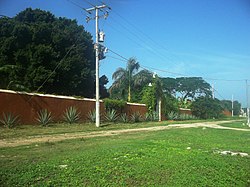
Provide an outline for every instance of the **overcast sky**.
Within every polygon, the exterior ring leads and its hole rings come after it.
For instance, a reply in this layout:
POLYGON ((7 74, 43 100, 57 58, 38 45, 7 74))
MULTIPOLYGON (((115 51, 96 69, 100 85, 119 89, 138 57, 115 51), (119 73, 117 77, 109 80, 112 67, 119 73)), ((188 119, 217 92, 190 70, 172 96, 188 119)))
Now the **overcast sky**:
MULTIPOLYGON (((198 76, 202 77, 208 82, 214 85, 216 91, 215 96, 219 99, 231 99, 232 95, 245 106, 246 102, 246 79, 250 81, 250 1, 248 0, 102 0, 112 8, 109 17, 105 20, 100 18, 100 29, 106 33, 105 44, 110 50, 105 60, 101 62, 100 71, 100 75, 105 74, 109 79, 111 85, 112 81, 112 73, 119 67, 125 67, 127 63, 122 60, 121 56, 126 58, 135 57, 140 62, 141 66, 145 67, 163 77, 198 76), (110 51, 118 52, 119 56, 110 51)), ((85 20, 87 13, 79 7, 89 8, 93 5, 100 5, 101 1, 92 0, 0 0, 0 14, 12 17, 21 11, 28 7, 37 8, 50 11, 57 16, 66 17, 72 19, 76 19, 80 25, 84 25, 85 29, 94 35, 95 27, 93 20, 88 23, 85 20)))

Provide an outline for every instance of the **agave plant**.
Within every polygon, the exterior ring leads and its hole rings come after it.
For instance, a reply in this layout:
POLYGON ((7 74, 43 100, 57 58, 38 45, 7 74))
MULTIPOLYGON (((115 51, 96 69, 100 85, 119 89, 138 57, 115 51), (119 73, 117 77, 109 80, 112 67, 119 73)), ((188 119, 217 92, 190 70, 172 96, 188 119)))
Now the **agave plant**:
POLYGON ((94 110, 92 111, 90 111, 87 116, 87 117, 90 121, 90 122, 94 123, 96 120, 96 111, 94 110))
POLYGON ((128 123, 129 121, 129 119, 126 113, 122 113, 124 114, 121 114, 120 118, 123 123, 128 123))
POLYGON ((152 114, 148 112, 145 114, 145 121, 152 121, 152 114))
POLYGON ((14 127, 14 126, 18 121, 19 116, 16 116, 11 113, 6 113, 8 114, 3 113, 3 119, 0 119, 0 123, 2 123, 5 127, 10 128, 14 127))
POLYGON ((67 108, 63 115, 64 120, 69 123, 71 124, 77 122, 80 118, 80 112, 78 112, 76 107, 72 106, 68 108, 67 108))
POLYGON ((140 122, 142 118, 141 114, 139 113, 141 112, 136 112, 132 114, 131 117, 131 121, 134 123, 140 122))
POLYGON ((154 121, 158 121, 159 120, 159 116, 157 112, 154 111, 152 114, 152 120, 154 121))
POLYGON ((172 111, 167 114, 167 118, 170 120, 175 120, 179 118, 179 117, 178 113, 172 111))
POLYGON ((43 126, 44 126, 48 125, 51 121, 52 119, 51 112, 50 112, 46 109, 42 109, 44 110, 41 110, 37 113, 38 115, 37 121, 43 126))
POLYGON ((116 111, 113 109, 112 110, 108 110, 105 115, 105 119, 109 122, 114 122, 118 119, 118 115, 116 111))
POLYGON ((181 120, 189 120, 196 119, 196 117, 192 115, 188 114, 180 114, 178 119, 181 120))

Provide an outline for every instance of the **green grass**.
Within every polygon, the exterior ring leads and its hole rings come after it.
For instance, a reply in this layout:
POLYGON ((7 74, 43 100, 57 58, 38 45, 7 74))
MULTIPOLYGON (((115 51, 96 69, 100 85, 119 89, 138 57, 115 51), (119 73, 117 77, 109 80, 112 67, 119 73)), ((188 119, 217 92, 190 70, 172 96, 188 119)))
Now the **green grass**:
POLYGON ((17 127, 11 129, 5 128, 2 126, 0 126, 0 140, 3 139, 23 138, 27 138, 31 136, 48 135, 67 133, 84 132, 89 132, 98 131, 109 130, 128 129, 145 127, 160 126, 164 126, 166 125, 180 123, 178 124, 185 123, 192 123, 204 121, 205 120, 190 120, 188 121, 180 121, 178 122, 174 121, 168 122, 170 121, 156 122, 145 122, 130 124, 132 123, 101 123, 102 127, 98 128, 95 127, 95 124, 91 123, 80 123, 72 124, 62 123, 58 123, 50 124, 49 126, 45 127, 37 125, 29 125, 15 126, 17 127))
POLYGON ((250 157, 246 157, 223 155, 216 153, 216 151, 225 150, 245 152, 250 154, 250 133, 238 131, 213 129, 192 128, 190 129, 176 129, 154 132, 149 132, 126 134, 123 135, 98 138, 68 140, 54 143, 50 142, 10 148, 0 148, 0 185, 3 186, 250 186, 250 157))
POLYGON ((237 128, 250 129, 250 127, 247 125, 245 119, 244 121, 240 121, 228 123, 220 124, 221 126, 228 127, 237 128))

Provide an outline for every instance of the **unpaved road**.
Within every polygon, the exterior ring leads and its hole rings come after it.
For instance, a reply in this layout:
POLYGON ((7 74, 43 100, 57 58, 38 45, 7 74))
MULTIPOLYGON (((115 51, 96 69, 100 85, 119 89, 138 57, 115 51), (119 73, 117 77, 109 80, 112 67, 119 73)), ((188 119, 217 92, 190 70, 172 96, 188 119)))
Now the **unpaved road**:
POLYGON ((184 124, 174 124, 166 126, 159 126, 143 128, 130 129, 118 130, 110 130, 94 132, 80 132, 70 133, 58 134, 48 135, 32 136, 25 138, 10 139, 4 140, 6 139, 0 140, 0 148, 5 147, 14 147, 24 145, 28 145, 34 143, 53 142, 71 139, 84 138, 100 137, 118 135, 128 133, 140 132, 149 131, 155 131, 171 129, 176 128, 195 128, 202 127, 220 129, 229 130, 246 131, 250 132, 250 129, 246 129, 234 128, 220 126, 219 124, 225 123, 231 121, 220 121, 216 122, 204 122, 200 123, 184 124))

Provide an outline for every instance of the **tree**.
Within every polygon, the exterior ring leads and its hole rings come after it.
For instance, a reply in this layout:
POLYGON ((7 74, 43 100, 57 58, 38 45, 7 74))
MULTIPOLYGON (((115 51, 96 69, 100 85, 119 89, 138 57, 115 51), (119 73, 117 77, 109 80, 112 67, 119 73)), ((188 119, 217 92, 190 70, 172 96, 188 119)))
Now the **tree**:
POLYGON ((162 85, 164 93, 173 95, 174 96, 176 95, 176 91, 178 86, 177 81, 175 78, 165 77, 167 78, 161 78, 162 82, 162 85))
POLYGON ((106 98, 110 97, 109 96, 109 94, 105 86, 108 82, 109 82, 107 77, 104 75, 99 78, 99 82, 100 90, 99 88, 100 92, 100 97, 101 99, 106 98))
POLYGON ((196 98, 196 97, 205 96, 210 96, 212 95, 211 88, 210 84, 205 81, 200 77, 180 77, 180 78, 173 79, 175 78, 162 78, 164 92, 170 94, 174 96, 178 94, 178 92, 181 96, 181 100, 192 99, 192 100, 196 98))
POLYGON ((39 9, 34 9, 28 8, 12 18, 0 18, 0 79, 0 88, 7 88, 15 90, 22 90, 35 91, 39 89, 40 92, 70 95, 77 95, 87 97, 93 97, 95 89, 94 83, 95 63, 95 58, 92 38, 91 34, 85 31, 83 26, 79 26, 76 21, 65 18, 58 18, 49 12, 43 11, 39 9))
MULTIPOLYGON (((232 101, 228 100, 222 100, 221 103, 222 108, 225 110, 231 111, 232 109, 232 101)), ((241 104, 237 101, 234 101, 233 104, 233 109, 234 115, 239 115, 240 113, 241 108, 241 104)))
POLYGON ((200 77, 181 77, 176 79, 178 85, 176 91, 182 94, 182 100, 184 100, 188 98, 194 99, 195 97, 206 96, 210 96, 212 95, 211 88, 210 84, 205 81, 200 77))
POLYGON ((219 100, 218 99, 214 99, 210 97, 206 96, 202 96, 195 99, 195 101, 193 101, 191 106, 192 114, 199 118, 203 119, 207 119, 218 118, 222 115, 222 111, 223 109, 219 100))
MULTIPOLYGON (((130 58, 127 63, 127 65, 126 69, 122 68, 119 68, 113 73, 112 77, 114 81, 112 85, 109 90, 110 90, 111 96, 112 97, 116 99, 125 99, 126 95, 127 97, 127 101, 131 102, 132 94, 132 88, 139 88, 141 89, 145 84, 149 83, 152 76, 152 73, 149 72, 145 70, 143 70, 138 73, 137 73, 139 69, 140 65, 139 64, 136 60, 135 58, 130 58)), ((138 90, 137 93, 139 93, 138 90)))

